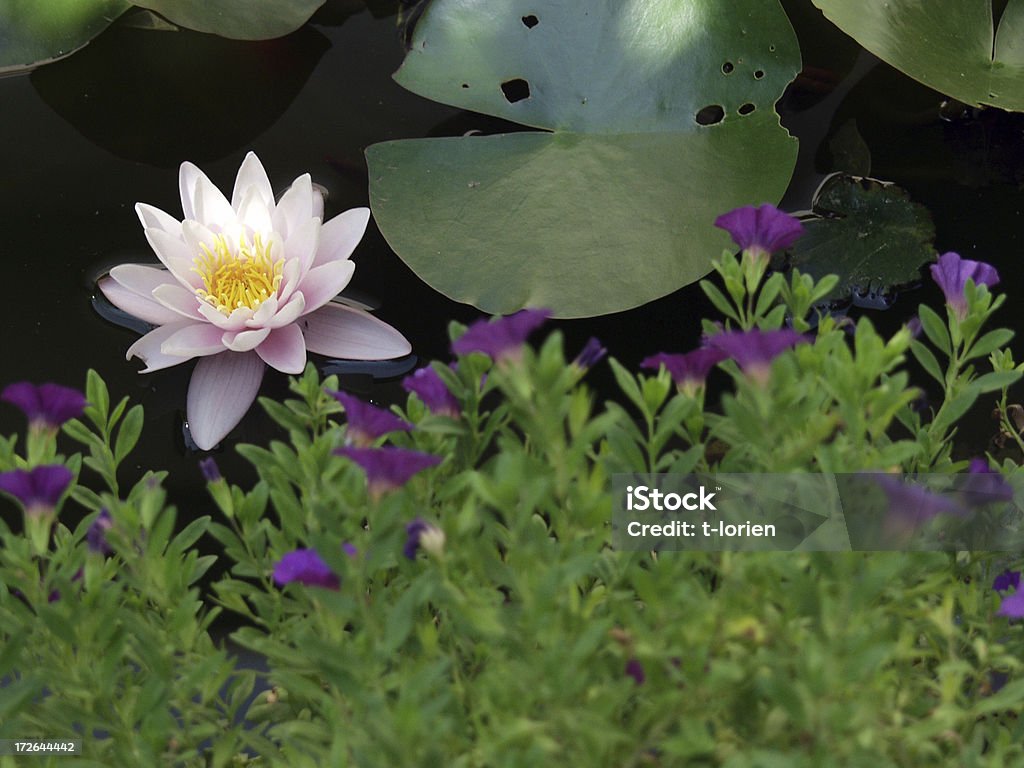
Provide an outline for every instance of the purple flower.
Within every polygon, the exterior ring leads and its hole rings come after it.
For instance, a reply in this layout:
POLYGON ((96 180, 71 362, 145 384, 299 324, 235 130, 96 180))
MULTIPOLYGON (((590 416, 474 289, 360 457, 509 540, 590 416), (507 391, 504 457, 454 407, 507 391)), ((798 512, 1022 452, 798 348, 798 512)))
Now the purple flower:
POLYGON ((606 356, 607 350, 596 337, 591 337, 576 357, 572 362, 576 367, 585 371, 597 364, 602 359, 606 356))
POLYGON ((757 379, 763 380, 767 378, 771 362, 778 355, 797 344, 808 342, 807 337, 791 329, 764 331, 755 329, 747 331, 728 331, 708 337, 707 345, 722 352, 737 363, 743 371, 757 379))
POLYGON ((708 347, 703 347, 684 354, 675 354, 661 353, 644 359, 641 363, 641 367, 651 369, 659 369, 663 364, 679 389, 691 394, 704 384, 707 377, 712 368, 728 356, 722 350, 708 347))
POLYGON ((419 517, 418 517, 406 525, 407 538, 403 550, 404 556, 411 560, 415 559, 416 553, 421 547, 430 554, 437 556, 442 552, 445 540, 444 532, 437 526, 419 517))
POLYGON ((85 398, 79 390, 52 383, 37 385, 27 382, 19 382, 8 385, 0 395, 0 399, 14 405, 24 412, 31 427, 55 429, 70 419, 80 417, 87 403, 85 398))
POLYGON ((348 458, 361 466, 367 475, 368 485, 371 495, 376 496, 402 486, 416 473, 438 464, 442 461, 441 457, 409 449, 388 446, 379 448, 345 447, 335 449, 334 453, 348 458))
POLYGON ((40 517, 53 511, 62 496, 72 481, 73 475, 70 469, 62 465, 46 465, 27 470, 18 469, 0 473, 0 489, 17 498, 22 504, 26 514, 32 517, 40 517))
POLYGON ((493 321, 482 319, 472 324, 463 335, 452 343, 452 352, 457 355, 465 355, 475 352, 482 352, 488 355, 496 362, 500 360, 517 358, 520 353, 522 345, 530 334, 544 323, 551 313, 548 309, 524 309, 512 315, 501 317, 493 321))
POLYGON ((906 326, 911 335, 911 339, 918 339, 922 333, 923 327, 919 316, 916 315, 907 321, 906 326))
POLYGON ((349 542, 344 542, 342 545, 342 550, 348 557, 353 558, 358 555, 358 551, 357 547, 349 542))
POLYGON ((459 403, 449 390, 446 385, 433 367, 428 366, 418 370, 403 380, 402 385, 405 390, 416 394, 420 399, 433 414, 458 418, 460 414, 460 407, 459 403))
POLYGON ((920 486, 905 482, 896 476, 885 474, 870 475, 874 481, 883 491, 887 497, 889 514, 886 520, 885 530, 889 534, 902 537, 909 536, 939 515, 950 514, 962 517, 967 514, 967 510, 953 499, 930 491, 920 486))
POLYGON ((803 227, 799 220, 778 210, 774 205, 764 204, 756 208, 752 206, 741 207, 720 216, 715 221, 715 226, 727 231, 739 247, 754 259, 767 258, 773 253, 790 247, 803 234, 803 227))
POLYGON ((389 411, 374 406, 344 392, 327 390, 344 407, 347 423, 346 442, 353 445, 369 446, 379 437, 395 431, 410 431, 412 426, 389 411))
POLYGON ((340 579, 321 558, 314 549, 298 549, 284 555, 274 568, 273 573, 273 580, 280 586, 295 582, 308 586, 315 586, 337 590, 340 585, 340 579))
POLYGON ((87 532, 86 538, 89 549, 94 552, 105 555, 111 554, 113 550, 106 539, 106 533, 113 527, 113 522, 110 514, 108 510, 104 508, 90 526, 87 532))
POLYGON ((625 666, 624 674, 630 677, 635 681, 636 685, 643 685, 646 679, 646 676, 641 662, 635 658, 630 658, 627 662, 625 666))
POLYGON ((990 468, 987 460, 982 458, 971 459, 967 474, 956 476, 954 487, 962 493, 969 504, 974 505, 980 505, 997 502, 1007 502, 1012 501, 1014 494, 1012 487, 998 471, 990 468))
POLYGON ((930 269, 932 277, 942 290, 948 305, 961 320, 966 314, 967 306, 964 291, 968 278, 977 286, 983 285, 991 287, 999 283, 999 276, 995 268, 986 263, 963 259, 953 251, 942 255, 930 269))
POLYGON ((992 586, 993 590, 1001 593, 1011 589, 1019 590, 1020 586, 1021 573, 1018 571, 1005 570, 994 579, 992 586))
POLYGON ((997 614, 1011 618, 1024 618, 1024 591, 1018 591, 1008 596, 1003 599, 997 614))
POLYGON ((206 482, 211 483, 217 482, 223 479, 217 463, 214 458, 210 456, 199 461, 199 468, 206 482))

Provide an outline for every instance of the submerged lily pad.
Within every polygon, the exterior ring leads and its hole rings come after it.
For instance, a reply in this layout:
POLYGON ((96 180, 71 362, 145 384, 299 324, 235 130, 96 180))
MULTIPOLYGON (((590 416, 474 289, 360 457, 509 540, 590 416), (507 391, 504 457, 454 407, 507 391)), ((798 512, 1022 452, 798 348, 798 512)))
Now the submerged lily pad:
POLYGON ((796 143, 781 126, 772 106, 800 66, 794 33, 776 0, 735 0, 726 10, 718 0, 597 0, 584 4, 553 4, 527 0, 434 0, 416 26, 408 56, 395 77, 400 84, 428 98, 544 130, 499 135, 395 141, 369 147, 370 204, 379 227, 391 246, 422 279, 444 294, 494 313, 507 313, 528 305, 550 307, 562 318, 603 314, 641 305, 696 280, 710 270, 710 258, 729 243, 726 235, 712 226, 716 215, 739 205, 780 199, 795 164, 796 143))
POLYGON ((125 0, 0 0, 0 74, 34 66, 65 56, 86 44, 107 27, 122 13, 132 5, 125 0))
POLYGON ((159 13, 175 24, 199 31, 216 34, 227 38, 253 40, 274 38, 290 33, 305 23, 325 0, 218 0, 135 0, 135 4, 159 13))
POLYGON ((891 289, 919 280, 919 266, 936 258, 933 247, 934 227, 926 208, 910 200, 906 192, 897 186, 869 179, 837 174, 826 179, 816 193, 812 209, 814 216, 804 220, 805 233, 790 250, 792 265, 817 280, 829 274, 836 274, 841 279, 827 300, 853 299, 858 303, 883 302, 891 289))
POLYGON ((1024 0, 1009 0, 995 26, 991 1, 939 0, 812 0, 830 20, 864 47, 891 65, 928 86, 964 102, 976 105, 990 105, 1017 111, 1024 110, 1024 0))

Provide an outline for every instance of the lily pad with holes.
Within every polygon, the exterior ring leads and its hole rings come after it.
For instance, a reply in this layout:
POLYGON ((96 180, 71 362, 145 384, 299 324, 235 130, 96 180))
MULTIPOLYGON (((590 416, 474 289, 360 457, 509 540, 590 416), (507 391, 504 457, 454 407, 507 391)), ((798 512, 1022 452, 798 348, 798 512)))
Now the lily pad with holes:
POLYGON ((893 289, 916 281, 920 278, 919 267, 937 257, 933 247, 934 229, 929 213, 924 207, 911 201, 906 192, 897 186, 870 179, 837 174, 825 180, 815 195, 812 217, 804 220, 805 232, 790 250, 792 266, 817 279, 834 273, 841 279, 827 301, 852 299, 859 303, 884 305, 886 296, 893 289))
POLYGON ((829 19, 864 47, 894 67, 932 88, 969 104, 994 106, 1016 111, 1024 110, 1024 0, 1009 0, 997 21, 993 15, 992 0, 926 0, 812 0, 829 19))
POLYGON ((546 306, 562 317, 596 316, 641 305, 699 279, 730 240, 712 224, 718 215, 739 205, 779 200, 785 189, 796 160, 796 143, 781 126, 772 106, 801 66, 795 36, 777 0, 662 0, 593 0, 587 3, 547 3, 536 0, 433 0, 416 26, 407 58, 395 77, 400 84, 430 99, 541 129, 500 135, 393 141, 369 147, 370 201, 376 222, 391 246, 421 278, 445 295, 495 313, 508 313, 525 306, 546 306))
POLYGON ((276 38, 294 31, 307 21, 325 0, 208 0, 134 0, 135 4, 159 13, 175 24, 195 30, 234 39, 254 40, 276 38))
POLYGON ((122 13, 132 5, 125 0, 0 0, 0 74, 29 68, 67 55, 86 44, 107 27, 122 13))

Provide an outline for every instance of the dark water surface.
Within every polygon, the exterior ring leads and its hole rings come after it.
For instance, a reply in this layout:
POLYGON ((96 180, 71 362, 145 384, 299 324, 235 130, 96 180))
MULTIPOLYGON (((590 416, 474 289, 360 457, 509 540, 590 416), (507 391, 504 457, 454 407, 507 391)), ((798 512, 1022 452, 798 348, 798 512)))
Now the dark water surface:
MULTIPOLYGON (((198 163, 220 188, 229 190, 244 153, 256 150, 278 190, 306 171, 329 191, 327 216, 368 203, 364 148, 387 139, 504 130, 505 123, 435 104, 402 90, 390 78, 404 56, 393 15, 336 3, 297 33, 276 41, 242 43, 191 33, 113 28, 77 55, 33 73, 0 80, 0 259, 3 265, 4 329, 0 385, 23 379, 81 386, 89 366, 103 374, 115 398, 126 394, 146 407, 146 429, 125 473, 151 468, 170 470, 171 497, 187 518, 211 510, 192 455, 182 437, 182 416, 191 363, 156 374, 138 375, 139 361, 125 362, 124 351, 138 335, 105 321, 92 307, 93 281, 109 267, 125 261, 154 262, 132 207, 141 200, 180 216, 176 169, 184 159, 198 163)), ((939 249, 998 264, 1011 297, 1000 317, 1005 324, 1021 324, 1024 271, 1017 266, 1021 247, 1024 125, 1016 115, 948 111, 940 116, 942 97, 883 65, 856 67, 859 49, 802 2, 787 5, 804 44, 805 72, 780 104, 787 126, 806 139, 788 204, 805 208, 818 175, 837 167, 826 147, 835 129, 852 119, 871 154, 871 175, 898 183, 933 212, 939 249)), ((480 316, 475 309, 448 301, 424 284, 393 254, 372 223, 356 254, 352 292, 379 306, 378 315, 405 333, 420 358, 445 357, 449 319, 467 322, 480 316)), ((686 351, 698 341, 700 316, 712 313, 694 286, 636 310, 591 320, 561 322, 570 353, 595 334, 629 367, 657 350, 686 351)), ((257 407, 216 454, 232 480, 247 472, 231 447, 238 440, 265 442, 271 431, 257 407)), ((927 284, 879 317, 882 325, 898 326, 921 301, 940 304, 937 290, 927 284)), ((399 386, 355 375, 346 384, 385 403, 401 397, 399 386)), ((20 413, 0 405, 0 434, 22 429, 20 413)), ((284 376, 268 371, 262 394, 284 395, 284 376)), ((611 393, 608 371, 594 371, 594 384, 601 393, 611 393)), ((590 277, 615 281, 613 274, 590 277)))

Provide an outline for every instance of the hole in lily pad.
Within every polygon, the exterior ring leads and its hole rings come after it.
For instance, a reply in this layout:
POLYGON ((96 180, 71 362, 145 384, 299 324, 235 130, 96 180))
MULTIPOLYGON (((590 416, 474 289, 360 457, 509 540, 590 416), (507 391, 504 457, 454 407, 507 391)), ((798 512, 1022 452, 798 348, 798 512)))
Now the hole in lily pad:
POLYGON ((759 80, 763 78, 765 74, 766 73, 762 70, 756 70, 754 73, 754 78, 759 80))
POLYGON ((501 89, 506 99, 510 103, 515 103, 526 99, 530 97, 530 90, 529 83, 525 80, 521 78, 516 78, 501 83, 501 89))
POLYGON ((722 72, 725 74, 729 74, 734 71, 734 66, 732 62, 726 61, 722 66, 722 72))
POLYGON ((755 111, 756 107, 753 103, 745 103, 738 108, 738 113, 741 115, 746 115, 750 114, 755 111))
POLYGON ((536 26, 540 22, 536 15, 530 14, 522 17, 522 22, 526 27, 531 29, 536 26))
POLYGON ((769 45, 769 51, 771 52, 775 52, 776 48, 777 47, 773 44, 769 45))
POLYGON ((468 83, 462 83, 461 86, 463 89, 467 89, 470 87, 468 83))
POLYGON ((708 105, 699 110, 695 116, 696 122, 701 125, 711 125, 719 123, 724 119, 725 113, 724 108, 719 105, 708 105))

